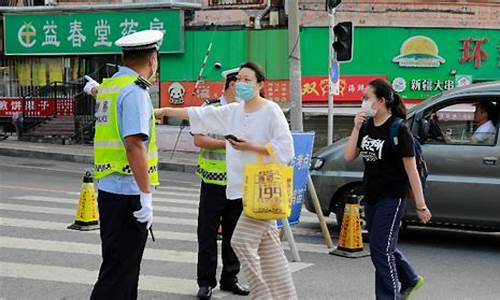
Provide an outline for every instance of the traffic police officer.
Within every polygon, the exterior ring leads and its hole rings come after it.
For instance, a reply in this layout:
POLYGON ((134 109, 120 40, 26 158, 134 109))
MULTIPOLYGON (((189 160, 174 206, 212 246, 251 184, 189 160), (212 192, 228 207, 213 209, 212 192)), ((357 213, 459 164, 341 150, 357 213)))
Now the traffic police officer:
MULTIPOLYGON (((197 282, 199 286, 198 299, 211 299, 212 290, 217 284, 216 276, 217 260, 217 235, 219 226, 222 225, 222 255, 223 267, 220 282, 220 288, 238 295, 249 295, 249 290, 238 283, 237 275, 240 269, 240 264, 232 248, 230 243, 233 232, 242 211, 242 200, 227 200, 226 195, 226 171, 225 142, 223 137, 208 133, 198 133, 193 133, 195 145, 201 148, 198 158, 198 166, 196 172, 202 180, 201 185, 197 233, 198 237, 198 251, 197 282)), ((239 69, 235 68, 222 73, 225 78, 224 94, 218 99, 205 101, 204 105, 220 106, 235 101, 234 86, 239 69)))
MULTIPOLYGON (((95 176, 98 187, 98 201, 100 224, 100 234, 102 242, 102 261, 98 278, 91 295, 90 299, 136 299, 140 266, 147 237, 153 220, 152 205, 152 187, 159 184, 157 165, 158 161, 155 131, 155 119, 148 89, 151 84, 146 80, 156 73, 158 64, 157 60, 158 42, 164 37, 161 31, 145 30, 118 39, 115 44, 123 49, 123 67, 109 79, 105 79, 98 87, 96 103, 96 119, 94 145, 95 176)), ((86 92, 93 90, 87 86, 86 92)))

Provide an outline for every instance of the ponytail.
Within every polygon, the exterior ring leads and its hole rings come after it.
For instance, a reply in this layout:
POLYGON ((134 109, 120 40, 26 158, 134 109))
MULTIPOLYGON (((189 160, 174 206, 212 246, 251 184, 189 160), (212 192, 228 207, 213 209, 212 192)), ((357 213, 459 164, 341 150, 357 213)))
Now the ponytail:
POLYGON ((391 103, 390 104, 390 109, 393 116, 403 119, 406 119, 407 115, 407 110, 400 96, 400 95, 393 91, 393 99, 391 103))
POLYGON ((407 114, 407 110, 399 94, 395 92, 391 85, 387 81, 380 79, 375 79, 368 84, 372 87, 377 98, 381 99, 385 99, 385 103, 386 107, 390 110, 392 115, 399 118, 406 119, 407 114))

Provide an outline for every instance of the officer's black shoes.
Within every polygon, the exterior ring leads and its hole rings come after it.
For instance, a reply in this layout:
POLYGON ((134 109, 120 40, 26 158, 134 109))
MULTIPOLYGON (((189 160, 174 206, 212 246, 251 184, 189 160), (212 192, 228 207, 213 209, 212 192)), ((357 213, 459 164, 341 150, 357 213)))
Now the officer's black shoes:
POLYGON ((203 286, 199 288, 197 295, 198 299, 206 300, 211 299, 212 293, 212 287, 208 286, 203 286))
POLYGON ((236 282, 231 285, 220 285, 220 289, 224 291, 232 292, 234 294, 244 296, 249 295, 250 291, 245 287, 239 283, 237 282, 236 282))

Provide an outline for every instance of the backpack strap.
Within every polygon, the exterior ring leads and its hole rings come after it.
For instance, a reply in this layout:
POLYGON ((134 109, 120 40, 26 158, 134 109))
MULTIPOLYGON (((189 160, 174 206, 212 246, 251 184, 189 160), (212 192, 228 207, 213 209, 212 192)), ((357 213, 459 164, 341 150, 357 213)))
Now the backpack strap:
POLYGON ((401 118, 395 118, 390 125, 389 130, 389 136, 394 150, 396 150, 396 148, 399 144, 399 140, 398 138, 401 126, 404 120, 401 118))

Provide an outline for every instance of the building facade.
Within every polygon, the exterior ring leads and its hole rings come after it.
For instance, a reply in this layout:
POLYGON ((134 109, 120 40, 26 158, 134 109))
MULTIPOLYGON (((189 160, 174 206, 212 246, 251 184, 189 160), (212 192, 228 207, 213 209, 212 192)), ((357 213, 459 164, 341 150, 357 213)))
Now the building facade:
MULTIPOLYGON (((290 101, 288 77, 288 34, 286 28, 286 1, 276 0, 246 1, 255 4, 244 9, 232 9, 220 4, 232 1, 202 0, 199 8, 187 7, 162 7, 158 3, 100 1, 87 9, 77 2, 60 1, 56 4, 65 9, 58 9, 51 6, 36 12, 2 10, 2 47, 0 57, 0 95, 1 101, 0 114, 13 113, 19 106, 18 99, 32 95, 41 88, 55 82, 66 83, 80 82, 83 74, 92 74, 97 80, 109 75, 109 66, 121 63, 120 51, 111 43, 122 35, 144 29, 157 29, 165 31, 165 39, 160 50, 160 70, 153 98, 155 106, 199 105, 203 99, 215 97, 223 90, 220 70, 235 67, 247 60, 254 60, 265 68, 268 78, 265 88, 266 96, 285 105, 290 101), (206 56, 206 64, 201 68, 206 56)), ((442 91, 473 82, 500 79, 500 1, 426 1, 424 5, 419 1, 360 1, 352 0, 341 4, 336 10, 336 21, 352 21, 354 25, 354 54, 352 62, 340 64, 340 95, 334 98, 337 104, 355 104, 360 100, 362 90, 371 79, 382 78, 389 80, 408 102, 417 102, 442 91)), ((302 91, 304 104, 325 105, 327 101, 328 67, 329 62, 328 19, 324 1, 302 0, 300 4, 301 36, 302 91)), ((46 105, 36 101, 29 107, 39 111, 46 105)), ((21 5, 12 0, 10 5, 21 5)))

